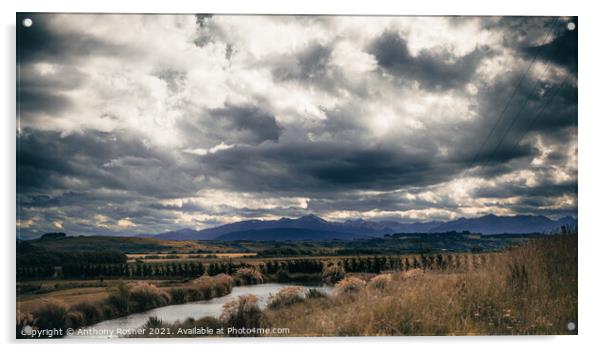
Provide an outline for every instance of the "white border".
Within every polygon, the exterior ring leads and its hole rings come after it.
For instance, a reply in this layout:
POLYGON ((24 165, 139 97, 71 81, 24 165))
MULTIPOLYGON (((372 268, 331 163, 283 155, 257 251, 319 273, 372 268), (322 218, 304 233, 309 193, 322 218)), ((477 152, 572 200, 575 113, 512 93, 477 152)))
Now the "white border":
POLYGON ((600 276, 601 224, 599 218, 602 197, 599 184, 602 177, 598 150, 602 151, 601 139, 600 88, 600 43, 599 12, 592 2, 560 1, 552 0, 544 1, 506 0, 498 2, 461 0, 445 1, 420 0, 416 1, 346 0, 342 1, 308 0, 295 2, 282 0, 189 1, 183 0, 110 0, 99 1, 51 0, 23 0, 18 3, 2 1, 2 31, 1 64, 3 81, 0 97, 2 104, 1 153, 0 192, 3 250, 2 311, 0 330, 5 350, 30 351, 36 347, 44 350, 79 351, 105 351, 111 349, 161 351, 172 348, 180 350, 296 351, 344 349, 354 351, 364 351, 374 346, 380 350, 437 351, 505 351, 533 348, 555 351, 591 350, 600 345, 597 337, 601 304, 600 276), (579 16, 579 171, 579 225, 580 229, 579 260, 579 336, 541 337, 474 337, 342 338, 266 339, 159 341, 154 340, 130 341, 124 344, 88 343, 84 346, 63 341, 29 344, 14 341, 15 278, 14 274, 15 226, 15 17, 16 11, 57 12, 235 13, 327 14, 428 15, 575 15, 579 16))

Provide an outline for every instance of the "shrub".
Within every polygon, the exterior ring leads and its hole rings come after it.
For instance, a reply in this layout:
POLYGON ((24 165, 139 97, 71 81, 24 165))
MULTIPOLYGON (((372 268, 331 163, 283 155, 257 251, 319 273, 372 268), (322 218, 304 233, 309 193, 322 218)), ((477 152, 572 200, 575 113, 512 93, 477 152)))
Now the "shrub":
POLYGON ((210 328, 214 330, 216 330, 222 327, 222 324, 219 319, 217 319, 213 317, 207 316, 208 317, 204 317, 197 320, 193 320, 191 326, 210 328))
POLYGON ((66 328, 66 321, 65 317, 67 312, 65 305, 57 301, 51 300, 45 302, 41 308, 34 312, 35 321, 34 325, 40 329, 55 329, 66 328))
POLYGON ((204 299, 206 300, 214 297, 214 291, 215 281, 213 277, 207 276, 205 275, 198 278, 193 281, 193 288, 194 286, 193 292, 189 292, 189 294, 194 301, 204 299))
POLYGON ((223 305, 223 311, 219 319, 224 323, 226 327, 232 327, 237 329, 244 328, 257 328, 265 325, 265 317, 258 305, 258 298, 253 295, 248 295, 244 296, 239 296, 237 300, 231 301, 223 305))
POLYGON ((23 313, 18 309, 17 308, 16 315, 16 336, 17 338, 21 338, 25 337, 22 333, 22 329, 26 326, 32 326, 34 321, 34 318, 31 313, 23 313))
POLYGON ((392 281, 392 275, 390 274, 383 274, 375 276, 371 279, 370 280, 368 285, 371 287, 382 290, 383 289, 392 281))
POLYGON ((338 265, 332 265, 323 269, 322 276, 322 281, 327 284, 330 285, 334 285, 345 277, 345 271, 343 267, 338 265))
POLYGON ((143 328, 147 330, 149 329, 160 328, 164 326, 164 325, 163 321, 155 316, 152 316, 148 318, 146 322, 143 326, 143 328))
POLYGON ((197 292, 189 292, 192 300, 208 299, 222 296, 231 292, 233 284, 233 280, 232 277, 226 274, 219 274, 215 276, 209 276, 205 275, 198 278, 193 281, 193 290, 197 292))
POLYGON ((342 280, 336 284, 334 291, 335 296, 339 296, 344 295, 349 296, 353 296, 360 292, 366 285, 365 281, 355 277, 350 277, 342 280))
POLYGON ((306 296, 307 299, 323 298, 328 297, 328 295, 322 291, 318 289, 314 288, 310 288, 307 293, 306 296))
POLYGON ((67 327, 72 328, 78 328, 85 325, 86 323, 84 314, 80 311, 70 310, 65 315, 65 323, 67 327))
POLYGON ((237 270, 235 276, 235 280, 238 285, 247 285, 260 284, 264 282, 263 275, 259 271, 254 268, 241 268, 237 270))
MULTIPOLYGON (((114 307, 114 310, 118 312, 118 315, 123 315, 128 313, 130 309, 129 308, 130 291, 128 287, 123 282, 119 282, 117 286, 117 292, 110 295, 107 300, 108 304, 114 307)), ((107 312, 105 310, 105 317, 107 312)))
POLYGON ((78 312, 82 314, 84 321, 83 325, 90 325, 95 323, 101 320, 102 314, 98 306, 89 302, 82 302, 70 308, 70 311, 78 312))
POLYGON ((172 303, 177 304, 181 304, 186 302, 187 300, 187 295, 185 290, 181 288, 172 288, 170 291, 171 299, 172 303))
POLYGON ((283 307, 289 306, 299 302, 302 302, 305 298, 306 289, 299 287, 286 287, 279 290, 275 295, 271 296, 268 305, 269 308, 276 309, 283 307))
POLYGON ((107 300, 106 304, 101 304, 99 307, 99 311, 101 312, 103 319, 112 319, 117 317, 121 314, 113 304, 112 304, 107 300))
POLYGON ((166 305, 170 302, 169 294, 163 290, 151 284, 140 282, 134 285, 130 290, 130 311, 143 311, 166 305))
POLYGON ((218 297, 222 296, 231 292, 234 282, 233 278, 229 275, 225 274, 219 274, 213 277, 215 296, 218 297))

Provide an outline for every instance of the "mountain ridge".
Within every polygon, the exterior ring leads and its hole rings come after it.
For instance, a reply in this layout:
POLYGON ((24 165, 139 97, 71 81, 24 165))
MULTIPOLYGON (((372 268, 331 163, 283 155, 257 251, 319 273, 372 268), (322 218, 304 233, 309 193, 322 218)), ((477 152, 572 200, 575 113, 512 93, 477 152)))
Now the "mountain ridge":
POLYGON ((230 223, 207 229, 197 230, 187 228, 156 234, 140 234, 135 237, 147 237, 168 240, 249 240, 268 240, 279 240, 319 239, 323 240, 334 239, 347 239, 377 237, 397 233, 431 233, 460 232, 467 231, 484 235, 501 234, 547 233, 560 229, 563 225, 573 227, 577 225, 577 219, 569 216, 554 220, 542 215, 524 215, 500 216, 489 214, 474 218, 461 218, 445 222, 441 221, 434 221, 407 223, 392 221, 374 221, 359 219, 353 219, 340 222, 333 222, 325 220, 313 214, 309 214, 295 219, 283 217, 277 220, 260 220, 256 219, 230 223), (278 237, 279 230, 282 238, 278 237), (252 234, 257 236, 253 238, 252 234))

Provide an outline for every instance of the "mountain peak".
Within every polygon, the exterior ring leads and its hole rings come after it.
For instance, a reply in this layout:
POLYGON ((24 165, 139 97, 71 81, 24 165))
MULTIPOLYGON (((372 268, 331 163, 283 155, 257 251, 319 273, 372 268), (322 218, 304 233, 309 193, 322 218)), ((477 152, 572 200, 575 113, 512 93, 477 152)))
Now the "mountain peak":
POLYGON ((297 220, 305 221, 318 222, 325 223, 326 221, 312 213, 309 214, 301 217, 300 216, 297 220))

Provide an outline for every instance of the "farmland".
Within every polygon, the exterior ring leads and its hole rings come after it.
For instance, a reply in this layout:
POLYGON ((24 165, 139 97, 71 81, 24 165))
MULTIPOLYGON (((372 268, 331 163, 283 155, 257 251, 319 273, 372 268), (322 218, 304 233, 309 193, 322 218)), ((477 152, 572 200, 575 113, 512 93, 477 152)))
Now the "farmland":
MULTIPOLYGON (((498 281, 504 279, 503 275, 514 275, 513 263, 508 264, 510 254, 538 243, 554 242, 556 236, 519 235, 478 238, 457 234, 423 236, 398 235, 375 239, 350 241, 299 242, 209 241, 164 241, 152 239, 98 238, 72 237, 21 242, 18 247, 17 327, 32 324, 56 324, 66 327, 78 327, 164 305, 209 299, 230 293, 232 287, 266 282, 320 284, 338 284, 340 280, 357 279, 365 283, 378 276, 387 275, 387 296, 402 296, 409 300, 408 282, 412 283, 413 296, 420 297, 431 289, 444 291, 444 287, 457 287, 468 278, 488 281, 496 275, 498 281), (100 241, 113 242, 101 251, 90 251, 100 241), (49 314, 56 318, 50 323, 39 319, 49 314), (407 281, 408 275, 414 277, 420 272, 420 279, 407 281)), ((341 315, 347 304, 362 304, 360 311, 371 305, 378 306, 372 294, 362 293, 367 301, 331 297, 306 307, 311 300, 302 300, 301 306, 284 307, 280 310, 269 309, 261 314, 272 323, 284 322, 284 311, 301 307, 309 312, 334 317, 341 315)), ((380 331, 355 326, 345 330, 330 331, 325 334, 374 334, 380 331)), ((409 332, 419 334, 439 334, 438 330, 413 328, 409 332)), ((295 328, 298 335, 317 335, 317 331, 301 329, 300 325, 295 328)), ((464 326, 442 331, 449 333, 472 333, 464 326)), ((405 329, 390 333, 403 334, 405 329)))

